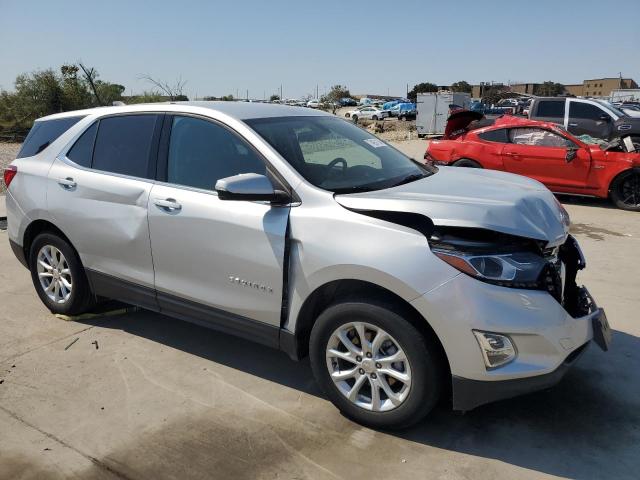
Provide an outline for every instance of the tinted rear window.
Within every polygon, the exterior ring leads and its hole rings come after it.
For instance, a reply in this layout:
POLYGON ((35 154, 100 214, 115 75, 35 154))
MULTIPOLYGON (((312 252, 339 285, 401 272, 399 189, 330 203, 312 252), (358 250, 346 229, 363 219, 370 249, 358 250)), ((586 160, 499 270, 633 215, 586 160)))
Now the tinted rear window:
POLYGON ((560 101, 539 101, 536 114, 537 117, 554 118, 559 119, 564 118, 565 108, 565 101, 564 100, 560 101))
POLYGON ((100 120, 94 148, 92 168, 99 170, 143 178, 152 178, 149 171, 150 157, 154 132, 158 116, 151 114, 138 114, 104 118, 100 120))
POLYGON ((67 157, 77 164, 85 167, 89 167, 91 166, 94 143, 98 126, 98 122, 95 122, 82 134, 67 154, 67 157))
POLYGON ((29 157, 38 154, 46 148, 71 127, 85 116, 76 116, 57 119, 36 121, 29 133, 20 151, 17 156, 17 158, 29 157))
POLYGON ((493 130, 477 134, 481 139, 492 142, 506 143, 508 142, 507 129, 496 129, 498 130, 493 130))

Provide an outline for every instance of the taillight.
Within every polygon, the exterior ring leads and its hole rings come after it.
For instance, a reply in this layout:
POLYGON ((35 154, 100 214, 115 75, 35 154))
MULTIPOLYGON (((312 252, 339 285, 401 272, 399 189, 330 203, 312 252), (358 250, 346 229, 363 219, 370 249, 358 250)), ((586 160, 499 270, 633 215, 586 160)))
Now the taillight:
POLYGON ((16 175, 18 170, 16 166, 12 165, 8 165, 4 170, 4 182, 7 188, 8 188, 11 182, 16 175))

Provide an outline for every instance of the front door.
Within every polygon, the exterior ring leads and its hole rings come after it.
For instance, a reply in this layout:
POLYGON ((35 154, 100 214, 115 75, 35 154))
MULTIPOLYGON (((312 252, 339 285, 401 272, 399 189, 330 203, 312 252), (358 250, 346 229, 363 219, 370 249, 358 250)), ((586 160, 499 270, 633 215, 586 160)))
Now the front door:
POLYGON ((552 131, 535 127, 527 127, 523 128, 514 128, 509 131, 509 143, 505 144, 502 153, 505 169, 509 172, 527 176, 540 181, 552 190, 560 191, 565 188, 584 188, 585 186, 590 166, 590 153, 583 148, 579 148, 573 141, 552 131), (567 157, 568 150, 576 148, 575 158, 568 162, 567 157))
POLYGON ((222 124, 204 118, 189 116, 172 116, 164 123, 171 126, 163 134, 165 147, 160 154, 160 178, 166 181, 154 185, 149 200, 149 223, 158 301, 161 308, 169 313, 207 320, 216 317, 217 321, 230 315, 229 322, 247 318, 279 327, 282 297, 285 244, 289 207, 275 206, 262 202, 220 200, 214 190, 216 180, 242 173, 266 173, 265 161, 245 140, 222 124))
POLYGON ((570 99, 569 108, 568 131, 575 135, 589 135, 596 138, 609 138, 613 122, 609 113, 595 105, 588 103, 570 99))

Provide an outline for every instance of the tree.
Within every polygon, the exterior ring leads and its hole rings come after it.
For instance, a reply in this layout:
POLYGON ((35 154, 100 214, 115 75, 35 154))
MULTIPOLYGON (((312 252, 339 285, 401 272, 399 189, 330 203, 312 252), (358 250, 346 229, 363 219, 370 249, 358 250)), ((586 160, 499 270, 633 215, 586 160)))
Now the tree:
POLYGON ((340 85, 335 85, 331 87, 331 88, 328 94, 324 97, 325 101, 332 102, 338 102, 342 98, 352 98, 349 90, 346 86, 340 85))
POLYGON ((412 90, 408 94, 408 99, 412 101, 412 102, 416 102, 417 98, 417 94, 420 93, 437 92, 439 88, 435 84, 427 82, 423 82, 425 83, 420 83, 414 86, 412 90))
POLYGON ((180 76, 173 85, 169 83, 161 80, 155 79, 149 75, 143 75, 141 78, 151 83, 168 97, 172 101, 178 101, 189 100, 183 93, 183 89, 187 82, 183 81, 180 76))
POLYGON ((541 84, 534 86, 533 94, 539 96, 557 96, 565 93, 565 86, 559 83, 551 81, 546 81, 541 84))
POLYGON ((280 96, 276 94, 274 94, 270 96, 269 101, 271 102, 278 101, 280 100, 280 96))
POLYGON ((59 112, 81 109, 102 105, 111 105, 113 101, 120 100, 125 90, 124 86, 104 81, 98 79, 98 72, 93 68, 80 63, 62 65, 58 73, 52 69, 21 74, 17 76, 14 84, 16 89, 12 92, 0 91, 0 120, 7 130, 23 135, 30 128, 34 120, 40 117, 59 112))
POLYGON ((472 87, 468 82, 464 81, 460 81, 453 83, 450 88, 453 92, 458 92, 471 93, 472 91, 472 87))

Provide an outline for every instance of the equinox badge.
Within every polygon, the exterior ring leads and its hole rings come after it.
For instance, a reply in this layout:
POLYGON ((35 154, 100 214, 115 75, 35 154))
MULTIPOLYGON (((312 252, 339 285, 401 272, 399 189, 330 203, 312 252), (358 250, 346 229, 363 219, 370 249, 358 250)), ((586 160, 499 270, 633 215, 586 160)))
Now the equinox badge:
POLYGON ((273 293, 273 289, 271 287, 255 282, 250 281, 231 275, 228 278, 230 282, 241 286, 246 287, 252 288, 266 293, 273 293))

